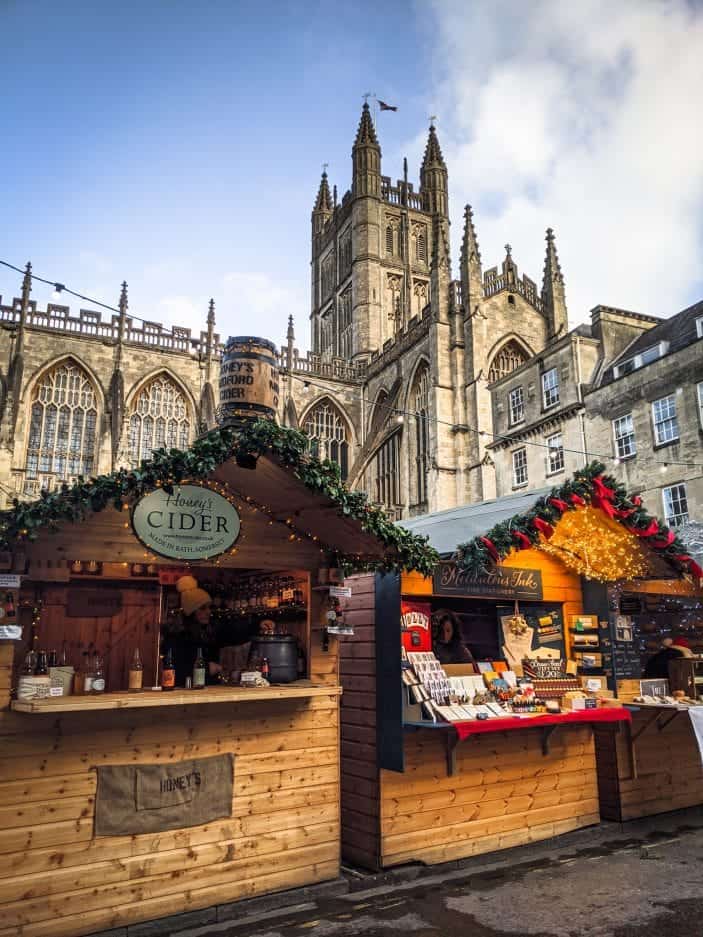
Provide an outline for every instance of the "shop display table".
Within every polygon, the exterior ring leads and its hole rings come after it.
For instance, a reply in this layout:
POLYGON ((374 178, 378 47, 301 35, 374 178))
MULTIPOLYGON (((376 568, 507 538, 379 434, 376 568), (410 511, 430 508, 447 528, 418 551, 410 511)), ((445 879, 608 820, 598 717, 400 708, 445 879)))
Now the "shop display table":
POLYGON ((446 736, 447 764, 448 775, 454 774, 456 769, 456 747, 459 742, 474 736, 488 733, 509 732, 527 729, 539 729, 542 734, 542 750, 544 755, 549 754, 549 741, 552 734, 559 726, 574 724, 597 724, 630 723, 631 715, 626 707, 603 707, 605 708, 569 712, 565 713, 499 717, 491 719, 449 723, 406 722, 405 727, 411 729, 427 729, 444 732, 446 736))

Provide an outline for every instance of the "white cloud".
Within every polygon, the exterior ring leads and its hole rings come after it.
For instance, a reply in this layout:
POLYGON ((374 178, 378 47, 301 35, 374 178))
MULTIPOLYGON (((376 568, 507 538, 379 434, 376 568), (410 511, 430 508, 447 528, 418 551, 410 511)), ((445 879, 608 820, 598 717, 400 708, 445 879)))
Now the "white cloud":
MULTIPOLYGON (((294 314, 296 324, 297 346, 307 348, 308 318, 309 303, 298 282, 287 283, 262 272, 233 271, 225 274, 212 290, 216 306, 216 329, 223 340, 232 335, 254 335, 268 338, 280 346, 285 336, 288 315, 294 314)), ((196 338, 206 326, 207 307, 201 298, 196 299, 187 295, 164 296, 157 303, 153 318, 168 326, 177 325, 191 328, 196 338)))
MULTIPOLYGON (((703 86, 703 10, 683 0, 582 0, 578 3, 541 0, 520 4, 510 0, 467 3, 463 0, 434 0, 433 9, 439 28, 433 60, 438 63, 434 96, 443 102, 440 136, 448 165, 453 218, 460 218, 460 205, 472 203, 485 268, 501 261, 505 240, 510 240, 518 266, 541 283, 545 227, 555 228, 572 323, 587 319, 589 308, 600 302, 660 315, 672 314, 692 300, 691 286, 698 279, 703 195, 703 122, 700 118, 700 90, 703 86)), ((454 224, 455 256, 460 227, 454 224)))

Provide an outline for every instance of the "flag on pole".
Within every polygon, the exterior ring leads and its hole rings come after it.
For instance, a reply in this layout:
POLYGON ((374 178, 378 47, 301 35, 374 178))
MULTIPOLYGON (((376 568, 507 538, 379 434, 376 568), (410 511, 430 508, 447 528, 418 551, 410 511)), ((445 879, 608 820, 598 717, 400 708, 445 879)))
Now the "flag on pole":
POLYGON ((396 112, 399 107, 390 105, 383 101, 377 98, 379 107, 381 111, 389 111, 396 112))

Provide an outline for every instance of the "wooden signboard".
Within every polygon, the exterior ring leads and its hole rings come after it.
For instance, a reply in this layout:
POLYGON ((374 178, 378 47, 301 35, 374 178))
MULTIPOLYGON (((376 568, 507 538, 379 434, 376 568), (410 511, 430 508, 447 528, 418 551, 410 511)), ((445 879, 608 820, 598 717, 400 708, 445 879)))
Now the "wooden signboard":
POLYGON ((435 569, 433 588, 434 594, 449 596, 483 596, 507 599, 530 600, 541 600, 543 596, 542 578, 540 570, 499 566, 483 574, 471 575, 451 560, 441 560, 435 569))
POLYGON ((65 610, 66 617, 73 618, 103 618, 113 617, 121 612, 123 603, 123 597, 121 589, 102 586, 95 588, 82 588, 74 586, 67 591, 66 605, 65 610))

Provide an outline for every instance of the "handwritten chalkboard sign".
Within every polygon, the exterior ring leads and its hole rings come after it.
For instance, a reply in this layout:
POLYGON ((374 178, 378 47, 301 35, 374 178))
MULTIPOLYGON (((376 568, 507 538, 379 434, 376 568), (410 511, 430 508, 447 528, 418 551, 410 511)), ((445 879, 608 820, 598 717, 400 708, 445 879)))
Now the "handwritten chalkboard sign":
POLYGON ((629 642, 620 642, 614 641, 612 648, 612 662, 615 675, 617 679, 639 679, 642 674, 642 667, 639 640, 629 642))

